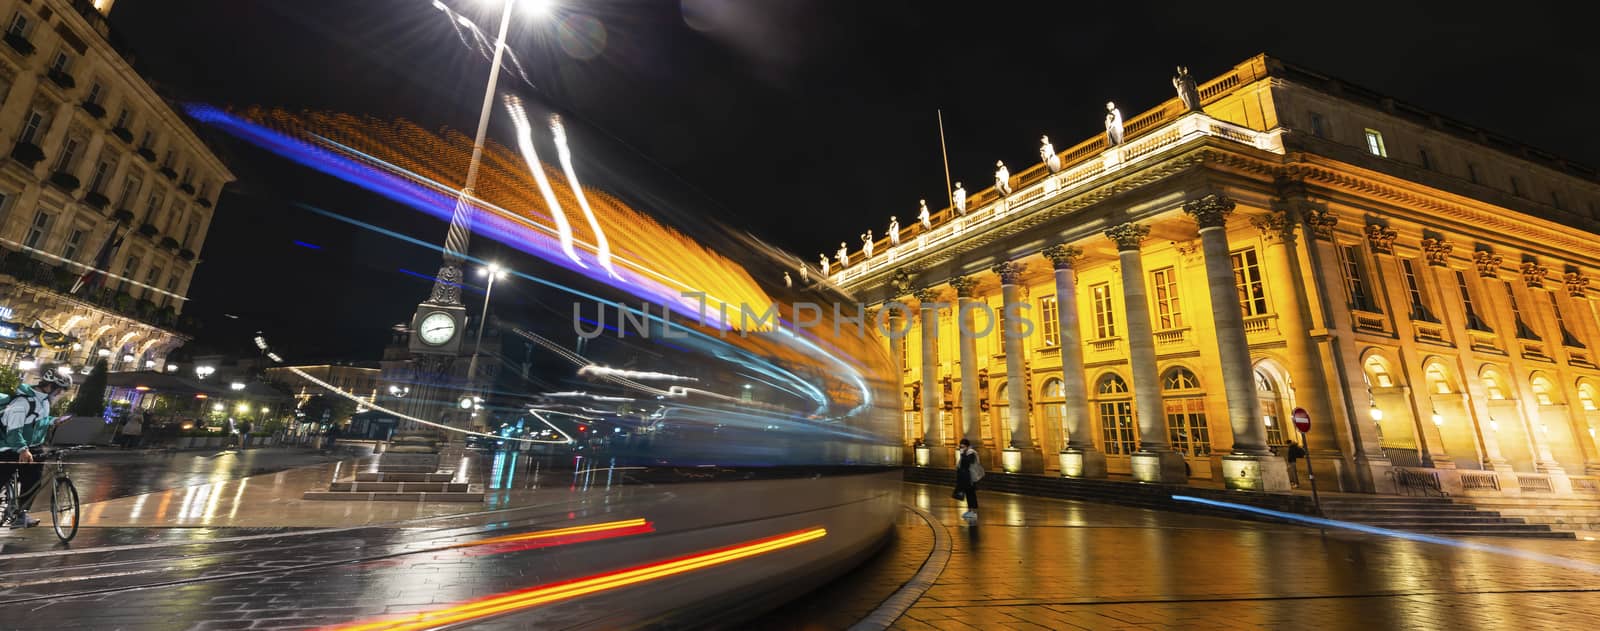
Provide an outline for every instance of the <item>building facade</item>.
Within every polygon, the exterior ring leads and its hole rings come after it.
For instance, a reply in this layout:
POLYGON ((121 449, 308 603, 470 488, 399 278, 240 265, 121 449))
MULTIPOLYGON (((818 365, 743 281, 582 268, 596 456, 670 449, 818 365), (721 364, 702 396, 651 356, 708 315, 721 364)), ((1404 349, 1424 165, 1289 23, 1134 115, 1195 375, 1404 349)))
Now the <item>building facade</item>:
POLYGON ((972 194, 963 212, 936 212, 929 230, 915 225, 830 275, 829 280, 875 304, 887 329, 908 331, 884 341, 903 372, 906 448, 925 443, 932 464, 948 463, 954 441, 967 437, 1007 469, 1089 477, 1121 472, 1145 480, 1223 479, 1234 487, 1284 489, 1282 447, 1295 436, 1289 417, 1299 407, 1312 419, 1307 445, 1319 478, 1347 491, 1390 492, 1427 487, 1465 495, 1595 494, 1600 473, 1600 373, 1591 346, 1600 345, 1600 315, 1587 283, 1600 269, 1600 182, 1592 169, 1267 56, 1258 56, 1207 82, 1178 86, 1180 96, 1005 180, 1009 195, 991 189, 972 194))
POLYGON ((178 327, 186 296, 221 188, 235 177, 179 116, 130 65, 125 51, 116 46, 106 19, 113 0, 0 0, 0 19, 5 29, 0 52, 0 136, 5 151, 0 165, 0 304, 11 312, 10 320, 72 341, 67 346, 40 348, 15 347, 0 354, 9 363, 26 358, 39 366, 56 362, 79 366, 104 356, 115 370, 160 369, 168 353, 189 339, 178 327), (74 293, 73 286, 92 268, 104 275, 74 293))
POLYGON ((338 364, 319 364, 295 366, 269 366, 263 371, 265 380, 289 387, 298 408, 315 396, 325 393, 324 389, 301 377, 290 369, 296 369, 358 397, 368 403, 376 402, 379 389, 380 368, 338 364))

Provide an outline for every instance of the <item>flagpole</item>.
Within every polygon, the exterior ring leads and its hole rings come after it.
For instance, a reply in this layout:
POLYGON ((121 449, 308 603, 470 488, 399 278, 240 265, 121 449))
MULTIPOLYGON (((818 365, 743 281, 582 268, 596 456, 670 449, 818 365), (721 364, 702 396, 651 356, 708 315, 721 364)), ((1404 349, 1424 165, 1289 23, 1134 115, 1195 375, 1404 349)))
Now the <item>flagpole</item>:
POLYGON ((941 155, 943 162, 946 183, 947 199, 951 211, 955 212, 953 196, 945 137, 942 121, 942 108, 937 110, 939 135, 941 148, 941 155))

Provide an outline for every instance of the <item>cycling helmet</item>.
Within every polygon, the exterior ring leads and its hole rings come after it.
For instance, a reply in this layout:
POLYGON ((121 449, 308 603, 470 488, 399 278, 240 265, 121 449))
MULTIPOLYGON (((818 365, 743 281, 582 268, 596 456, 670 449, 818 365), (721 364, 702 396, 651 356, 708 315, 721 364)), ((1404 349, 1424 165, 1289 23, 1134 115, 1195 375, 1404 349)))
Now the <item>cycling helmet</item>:
POLYGON ((40 383, 48 383, 53 384, 62 389, 66 389, 71 387, 73 383, 71 376, 64 371, 56 368, 44 368, 41 373, 40 379, 40 383))

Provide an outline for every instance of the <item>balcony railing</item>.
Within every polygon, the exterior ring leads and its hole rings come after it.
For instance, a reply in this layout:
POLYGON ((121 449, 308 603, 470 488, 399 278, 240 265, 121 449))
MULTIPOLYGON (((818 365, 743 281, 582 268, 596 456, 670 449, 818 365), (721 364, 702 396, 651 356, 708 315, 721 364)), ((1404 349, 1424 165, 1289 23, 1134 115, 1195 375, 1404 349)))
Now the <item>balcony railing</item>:
POLYGON ((1243 318, 1243 328, 1246 333, 1271 333, 1276 332, 1276 314, 1265 314, 1263 315, 1251 316, 1243 318))
POLYGON ((1158 331, 1154 332, 1155 341, 1157 346, 1165 346, 1180 345, 1186 342, 1187 336, 1190 329, 1187 327, 1175 329, 1158 331))
POLYGON ((1261 132, 1214 119, 1202 113, 1191 113, 1175 119, 1171 123, 1112 148, 1103 148, 1104 143, 1090 143, 1082 148, 1091 150, 1067 154, 1066 163, 1078 163, 1020 187, 1009 196, 991 199, 993 192, 987 191, 974 195, 969 213, 951 218, 921 234, 901 240, 899 245, 891 246, 886 239, 875 244, 875 256, 862 261, 860 252, 851 253, 853 264, 836 271, 829 277, 832 282, 843 285, 877 271, 885 270, 896 263, 942 247, 973 231, 988 231, 998 224, 1018 219, 1048 207, 1050 202, 1078 192, 1090 181, 1128 169, 1141 158, 1208 138, 1220 138, 1257 149, 1280 154, 1284 152, 1280 132, 1261 132))

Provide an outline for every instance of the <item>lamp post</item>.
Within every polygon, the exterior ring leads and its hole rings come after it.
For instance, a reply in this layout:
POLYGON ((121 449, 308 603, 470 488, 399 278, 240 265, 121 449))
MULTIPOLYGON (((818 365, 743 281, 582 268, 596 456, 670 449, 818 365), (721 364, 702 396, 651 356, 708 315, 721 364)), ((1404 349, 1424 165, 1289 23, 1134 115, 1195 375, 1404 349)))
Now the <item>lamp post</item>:
POLYGON ((480 352, 482 335, 489 312, 490 301, 495 281, 505 276, 506 272, 496 263, 491 263, 486 267, 479 269, 479 275, 488 278, 484 301, 472 354, 469 361, 468 374, 469 385, 476 386, 477 372, 477 365, 480 352))

